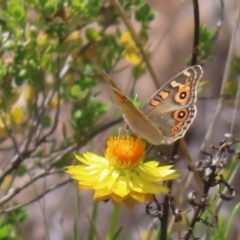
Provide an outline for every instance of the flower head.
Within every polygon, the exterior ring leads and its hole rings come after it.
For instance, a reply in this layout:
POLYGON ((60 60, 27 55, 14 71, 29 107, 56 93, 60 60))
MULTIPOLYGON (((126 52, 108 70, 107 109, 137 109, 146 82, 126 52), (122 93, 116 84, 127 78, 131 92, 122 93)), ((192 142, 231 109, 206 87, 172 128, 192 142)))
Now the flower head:
POLYGON ((95 190, 94 200, 102 200, 111 199, 116 204, 123 202, 131 209, 134 205, 136 201, 142 203, 153 200, 153 194, 168 193, 169 189, 163 185, 163 181, 169 180, 179 177, 175 170, 171 169, 173 166, 164 166, 160 167, 158 162, 156 161, 143 162, 145 155, 145 144, 139 139, 125 137, 121 136, 122 137, 112 137, 108 140, 106 152, 104 157, 88 152, 83 154, 83 157, 76 155, 76 159, 86 165, 68 166, 66 171, 73 176, 71 177, 78 180, 79 188, 95 190))
POLYGON ((122 45, 124 46, 124 52, 123 50, 122 55, 126 60, 134 65, 138 65, 141 61, 140 57, 139 56, 139 51, 136 45, 131 36, 130 32, 127 32, 123 33, 120 40, 122 45))
POLYGON ((13 127, 15 127, 14 132, 17 133, 19 132, 19 128, 18 130, 17 127, 23 121, 24 115, 23 109, 19 107, 15 107, 10 110, 10 113, 0 111, 0 139, 3 138, 7 137, 9 136, 9 132, 8 128, 10 129, 13 127))

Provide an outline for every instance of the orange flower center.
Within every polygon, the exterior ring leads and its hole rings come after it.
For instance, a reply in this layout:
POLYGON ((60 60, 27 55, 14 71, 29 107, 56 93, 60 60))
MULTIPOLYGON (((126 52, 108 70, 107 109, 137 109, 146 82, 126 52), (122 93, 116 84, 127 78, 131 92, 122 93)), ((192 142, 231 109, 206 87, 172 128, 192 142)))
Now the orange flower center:
POLYGON ((110 163, 116 167, 123 168, 132 168, 136 166, 137 165, 139 165, 144 158, 145 154, 145 143, 138 139, 132 137, 128 137, 121 136, 117 137, 111 137, 107 142, 106 157, 110 163))

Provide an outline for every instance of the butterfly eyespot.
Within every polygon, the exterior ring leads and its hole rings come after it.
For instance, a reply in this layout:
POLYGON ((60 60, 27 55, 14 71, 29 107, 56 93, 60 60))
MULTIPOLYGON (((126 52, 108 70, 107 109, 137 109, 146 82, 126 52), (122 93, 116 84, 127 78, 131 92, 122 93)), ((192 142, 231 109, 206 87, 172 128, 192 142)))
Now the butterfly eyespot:
POLYGON ((171 131, 170 136, 174 136, 175 135, 181 130, 181 125, 182 127, 183 122, 179 122, 174 126, 172 127, 171 131))
POLYGON ((187 102, 190 96, 190 87, 188 86, 186 86, 182 88, 180 92, 179 90, 174 96, 174 98, 175 102, 179 103, 181 105, 185 105, 187 102))
POLYGON ((174 127, 173 131, 174 129, 174 132, 178 132, 179 130, 179 128, 178 127, 174 127))
POLYGON ((184 111, 180 111, 178 114, 178 115, 179 118, 183 118, 185 116, 185 112, 184 111))
POLYGON ((183 110, 175 111, 173 114, 174 121, 175 120, 179 122, 182 122, 186 120, 189 114, 189 112, 185 109, 183 110))
POLYGON ((180 99, 186 99, 184 98, 188 95, 187 94, 186 92, 181 92, 180 95, 180 99))

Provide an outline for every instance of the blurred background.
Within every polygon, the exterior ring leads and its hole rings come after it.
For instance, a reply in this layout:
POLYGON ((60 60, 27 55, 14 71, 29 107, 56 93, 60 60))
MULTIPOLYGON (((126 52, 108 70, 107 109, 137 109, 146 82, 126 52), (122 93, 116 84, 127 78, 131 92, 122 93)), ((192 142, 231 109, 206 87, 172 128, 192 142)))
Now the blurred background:
MULTIPOLYGON (((222 85, 230 47, 232 41, 232 52, 229 58, 231 66, 227 78, 228 82, 225 86, 224 94, 228 94, 228 98, 222 98, 222 108, 205 143, 203 150, 214 153, 211 149, 211 144, 217 146, 226 133, 232 132, 236 138, 240 137, 239 131, 240 125, 240 113, 238 108, 234 119, 234 111, 239 80, 233 70, 235 65, 235 57, 239 56, 240 44, 239 19, 237 13, 239 1, 235 0, 224 1, 224 7, 221 6, 221 1, 213 0, 200 0, 199 4, 200 12, 200 23, 210 31, 214 32, 219 28, 219 32, 216 39, 212 43, 212 60, 204 63, 203 68, 204 74, 202 80, 206 84, 200 89, 197 104, 198 113, 185 138, 190 153, 194 161, 199 160, 201 147, 210 125, 213 121, 220 98, 222 85)), ((194 33, 193 8, 192 1, 162 0, 150 0, 146 2, 156 14, 145 30, 148 36, 148 40, 144 46, 145 50, 151 52, 150 63, 160 86, 187 67, 187 61, 192 53, 194 33)), ((92 200, 94 194, 89 191, 77 190, 76 182, 70 182, 51 191, 42 198, 26 206, 28 216, 26 220, 17 225, 17 234, 16 239, 35 240, 41 239, 62 240, 73 239, 74 223, 77 216, 80 239, 87 239, 94 204, 92 200)), ((123 58, 116 63, 109 73, 122 91, 129 97, 137 96, 137 100, 142 104, 146 103, 157 89, 148 71, 137 78, 132 89, 133 75, 133 65, 123 58)), ((147 229, 157 224, 152 218, 146 214, 145 207, 139 204, 131 211, 122 206, 118 225, 124 227, 119 238, 128 240, 147 239, 147 229)), ((10 200, 23 204, 35 198, 43 192, 61 182, 69 179, 63 168, 57 168, 58 173, 48 175, 31 184, 10 200)), ((25 160, 29 172, 18 177, 14 171, 5 179, 2 185, 1 200, 12 189, 22 186, 35 174, 47 166, 46 158, 39 153, 25 160), (33 168, 38 164, 39 169, 33 168)), ((93 122, 99 126, 122 117, 121 111, 114 105, 115 101, 108 88, 102 84, 97 83, 88 94, 91 101, 109 105, 109 109, 93 122), (100 92, 99 97, 95 98, 91 94, 100 92)), ((82 131, 78 132, 72 127, 73 101, 65 101, 60 106, 58 121, 55 132, 51 136, 49 140, 59 144, 65 137, 63 133, 63 126, 70 135, 75 133, 74 138, 79 144, 82 131), (78 139, 75 135, 80 135, 78 139)), ((113 134, 117 135, 119 127, 123 127, 125 123, 122 122, 95 135, 92 139, 73 149, 72 153, 90 151, 103 156, 106 140, 113 134)), ((105 239, 114 205, 110 202, 99 202, 97 213, 96 228, 100 239, 105 239)), ((30 29, 36 28, 36 37, 45 36, 44 23, 36 24, 42 10, 31 7, 34 1, 26 1, 25 9, 27 13, 24 24, 28 24, 30 29)), ((181 175, 173 190, 175 198, 183 193, 178 189, 187 178, 189 173, 183 152, 177 163, 177 168, 181 175)), ((17 152, 13 146, 9 151, 5 151, 9 143, 13 144, 12 138, 8 139, 4 136, 0 162, 2 171, 9 167, 9 162, 17 152)), ((231 183, 236 189, 236 195, 234 199, 221 205, 221 212, 227 219, 240 199, 237 174, 231 183)), ((29 108, 26 96, 27 82, 14 87, 23 89, 17 102, 18 106, 28 107, 29 118, 34 115, 29 114, 29 108)), ((240 217, 238 213, 231 231, 231 239, 240 239, 238 229, 240 217)), ((126 13, 138 33, 141 27, 139 22, 134 18, 134 8, 126 13)), ((160 158, 159 151, 169 156, 170 152, 168 148, 161 147, 151 151, 151 157, 160 158)), ((78 67, 82 64, 82 60, 74 65, 72 75, 81 77, 85 69, 78 67)), ((72 61, 67 56, 71 49, 65 49, 58 52, 61 57, 60 65, 65 61, 72 61)), ((51 146, 43 144, 40 150, 46 154, 56 153, 51 146)), ((93 16, 92 21, 81 27, 79 31, 89 26, 101 30, 93 16)), ((69 153, 68 158, 61 162, 61 167, 68 166, 75 157, 69 153)), ((52 87, 52 73, 45 75, 42 79, 52 87)), ((42 11, 47 23, 51 22, 55 15, 42 11)), ((128 30, 121 20, 117 25, 122 33, 128 30)), ((106 7, 106 14, 112 11, 107 1, 99 2, 106 7)), ((193 181, 189 186, 189 190, 196 190, 198 185, 193 181)), ((115 24, 107 29, 106 33, 115 33, 115 24)), ((17 142, 21 142, 27 136, 23 134, 16 137, 17 142)), ((186 221, 178 224, 183 231, 187 229, 186 221)), ((203 225, 198 234, 202 236, 207 227, 203 225)), ((177 239, 176 227, 173 227, 173 239, 177 239)), ((95 57, 91 55, 89 62, 95 64, 95 57)), ((43 101, 46 96, 44 94, 35 101, 43 101)), ((49 118, 54 118, 55 112, 49 111, 49 118)), ((182 210, 189 210, 189 206, 185 203, 182 210)), ((4 62, 7 58, 6 53, 1 55, 4 62)), ((75 81, 70 78, 70 86, 75 81)), ((90 40, 84 36, 82 41, 90 40)), ((44 50, 40 49, 38 54, 42 54, 44 50)), ((61 156, 61 150, 56 155, 61 156)), ((12 34, 5 30, 5 34, 12 34)), ((186 198, 187 194, 180 196, 186 198)), ((76 109, 80 106, 76 104, 76 109)), ((74 16, 76 22, 77 16, 74 16)))

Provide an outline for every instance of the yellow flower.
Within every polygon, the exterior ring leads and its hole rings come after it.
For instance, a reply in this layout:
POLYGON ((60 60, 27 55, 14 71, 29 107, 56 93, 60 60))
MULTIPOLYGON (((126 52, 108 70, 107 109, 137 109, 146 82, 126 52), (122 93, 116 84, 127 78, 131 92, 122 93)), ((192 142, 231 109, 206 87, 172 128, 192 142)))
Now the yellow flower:
MULTIPOLYGON (((16 125, 18 125, 22 122, 24 115, 24 114, 23 110, 19 107, 16 107, 11 109, 10 114, 5 112, 1 112, 0 115, 0 139, 3 137, 8 137, 9 133, 7 129, 7 128, 12 129, 10 128, 16 125)), ((16 128, 15 133, 17 132, 17 129, 16 128)))
POLYGON ((37 92, 35 88, 29 85, 25 86, 24 90, 24 94, 25 100, 26 100, 28 104, 32 104, 32 103, 34 100, 36 96, 37 92))
POLYGON ((141 61, 140 57, 139 56, 139 51, 132 38, 130 32, 127 32, 123 33, 120 40, 125 49, 124 50, 122 53, 122 55, 126 60, 134 65, 138 65, 141 61))
POLYGON ((78 41, 81 45, 81 39, 80 32, 78 31, 74 31, 72 32, 68 35, 64 41, 67 42, 71 42, 78 41))
POLYGON ((0 103, 1 105, 4 101, 7 106, 11 106, 16 103, 19 99, 20 95, 22 91, 21 89, 16 89, 10 94, 8 94, 3 97, 0 97, 0 103))
MULTIPOLYGON (((49 108, 52 109, 56 108, 58 104, 58 100, 57 97, 55 97, 50 101, 49 106, 49 108)), ((59 103, 59 105, 61 105, 65 103, 65 100, 62 98, 60 98, 59 103)))
POLYGON ((110 198, 115 204, 122 202, 124 202, 129 209, 133 208, 136 202, 145 203, 145 201, 153 201, 153 194, 168 193, 169 189, 161 182, 179 177, 175 170, 171 169, 173 166, 159 166, 159 162, 155 161, 143 162, 145 155, 145 144, 139 139, 125 137, 121 136, 122 137, 111 137, 107 142, 107 149, 104 157, 88 152, 83 154, 83 157, 76 155, 76 158, 83 164, 75 166, 68 166, 66 172, 72 175, 71 177, 77 180, 80 187, 78 188, 95 190, 94 200, 105 200, 110 198))

